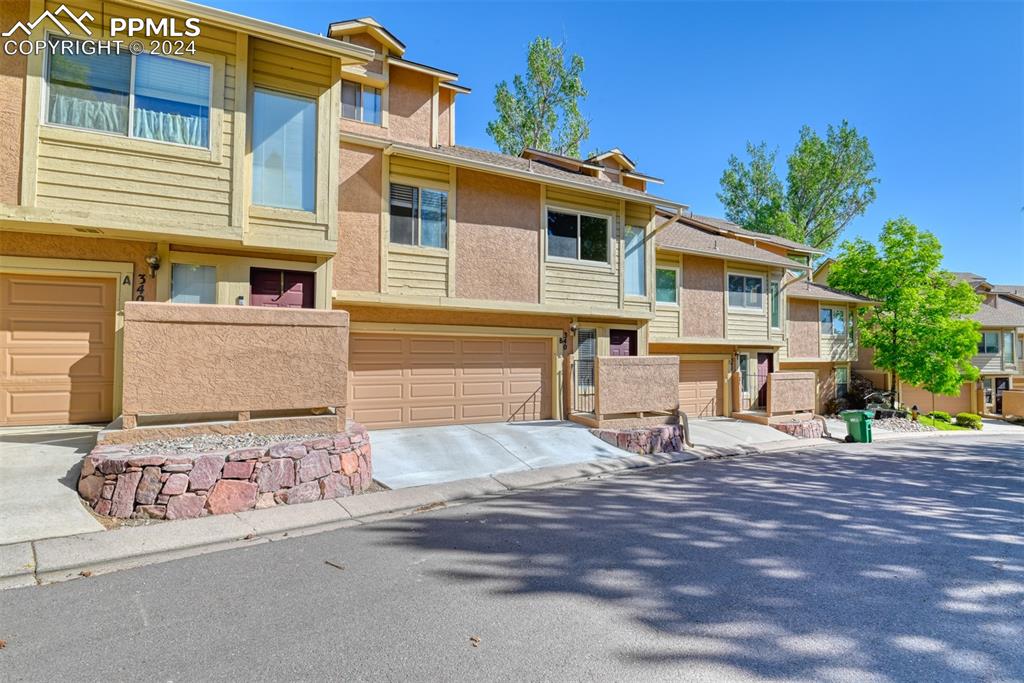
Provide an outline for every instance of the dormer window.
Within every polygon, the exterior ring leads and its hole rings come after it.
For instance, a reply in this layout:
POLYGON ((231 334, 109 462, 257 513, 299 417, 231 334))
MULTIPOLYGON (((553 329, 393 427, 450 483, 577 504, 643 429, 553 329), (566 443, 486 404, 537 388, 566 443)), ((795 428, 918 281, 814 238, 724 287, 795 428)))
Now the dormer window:
POLYGON ((374 125, 381 125, 382 99, 381 90, 352 81, 342 80, 342 117, 344 118, 374 125))

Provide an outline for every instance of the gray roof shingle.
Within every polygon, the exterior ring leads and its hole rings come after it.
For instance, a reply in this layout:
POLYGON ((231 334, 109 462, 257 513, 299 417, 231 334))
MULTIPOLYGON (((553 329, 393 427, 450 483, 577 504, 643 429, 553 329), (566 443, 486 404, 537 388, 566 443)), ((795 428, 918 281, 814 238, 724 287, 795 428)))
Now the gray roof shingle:
POLYGON ((785 291, 789 297, 813 299, 818 300, 865 304, 872 304, 877 302, 869 298, 841 291, 822 284, 802 280, 789 285, 785 291))
POLYGON ((821 254, 825 252, 808 245, 775 235, 748 230, 725 219, 709 216, 695 214, 691 214, 692 218, 711 225, 720 229, 727 230, 766 241, 770 242, 796 250, 808 251, 814 253, 821 254))
POLYGON ((1024 305, 1006 297, 999 297, 998 306, 993 306, 983 303, 971 318, 984 326, 1005 327, 1024 327, 1024 305))
MULTIPOLYGON (((684 223, 677 222, 661 230, 656 237, 656 247, 728 259, 743 260, 786 268, 796 269, 799 265, 788 259, 733 238, 713 233, 684 223)), ((658 216, 659 225, 663 225, 668 219, 658 216)))

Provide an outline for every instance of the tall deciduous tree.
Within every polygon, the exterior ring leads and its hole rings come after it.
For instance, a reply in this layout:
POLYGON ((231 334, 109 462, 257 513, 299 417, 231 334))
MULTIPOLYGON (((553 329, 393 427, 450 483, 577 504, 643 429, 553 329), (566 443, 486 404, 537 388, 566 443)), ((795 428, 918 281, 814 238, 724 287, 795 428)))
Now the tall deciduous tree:
POLYGON ((938 394, 958 395, 963 382, 977 379, 978 371, 970 362, 979 342, 978 324, 967 317, 979 308, 980 298, 967 282, 956 282, 951 274, 941 269, 942 254, 941 245, 935 236, 902 217, 885 223, 880 237, 881 251, 873 244, 861 239, 843 243, 840 254, 832 266, 828 279, 829 286, 878 300, 879 305, 858 310, 858 324, 861 345, 874 349, 873 364, 891 373, 897 391, 901 380, 938 394))
POLYGON ((581 143, 588 138, 590 131, 589 123, 580 110, 580 103, 588 96, 581 79, 585 61, 575 53, 567 58, 563 44, 555 44, 548 38, 538 37, 529 44, 527 55, 527 70, 525 75, 515 74, 511 86, 504 80, 497 85, 494 102, 498 117, 487 124, 487 131, 503 153, 517 155, 528 147, 578 158, 581 143))
POLYGON ((787 159, 787 171, 785 187, 775 171, 777 152, 764 144, 747 144, 748 162, 732 155, 720 180, 722 190, 718 194, 729 220, 755 231, 778 235, 824 250, 831 248, 850 221, 863 213, 875 198, 878 179, 872 176, 876 164, 867 138, 859 134, 845 119, 838 128, 829 124, 824 139, 808 126, 803 127, 794 150, 787 159))

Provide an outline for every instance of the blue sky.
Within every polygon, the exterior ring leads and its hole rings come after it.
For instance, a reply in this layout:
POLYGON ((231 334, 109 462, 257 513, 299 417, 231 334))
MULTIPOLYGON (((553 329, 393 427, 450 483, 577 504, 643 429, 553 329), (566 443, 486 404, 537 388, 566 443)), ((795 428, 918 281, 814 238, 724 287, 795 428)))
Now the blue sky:
POLYGON ((531 3, 338 2, 331 0, 200 0, 207 4, 322 34, 329 21, 371 15, 407 43, 409 59, 458 72, 474 93, 458 99, 458 143, 494 149, 484 127, 493 116, 492 99, 496 83, 524 70, 526 44, 538 34, 562 41, 585 58, 586 112, 592 121, 592 135, 583 150, 619 146, 637 162, 639 169, 667 180, 653 192, 690 204, 694 212, 721 215, 717 183, 730 153, 741 153, 748 139, 779 147, 782 164, 804 123, 824 132, 825 125, 847 119, 871 140, 881 181, 876 202, 844 234, 874 239, 886 219, 904 215, 942 239, 947 269, 976 271, 996 282, 1024 284, 1024 4, 1015 2, 719 2, 591 2, 531 3))

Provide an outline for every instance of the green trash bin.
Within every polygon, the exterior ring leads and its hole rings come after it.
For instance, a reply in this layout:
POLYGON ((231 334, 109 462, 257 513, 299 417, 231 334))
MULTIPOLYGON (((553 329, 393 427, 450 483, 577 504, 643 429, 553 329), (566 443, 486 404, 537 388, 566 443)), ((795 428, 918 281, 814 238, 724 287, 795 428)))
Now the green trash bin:
POLYGON ((871 410, 848 410, 840 413, 847 426, 848 431, 847 442, 872 443, 872 426, 874 414, 871 410))

